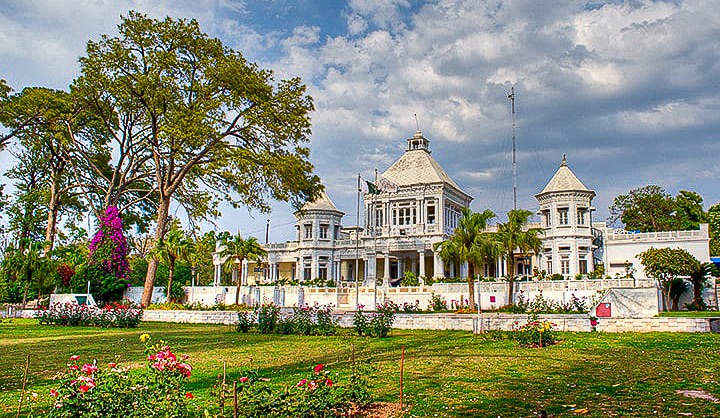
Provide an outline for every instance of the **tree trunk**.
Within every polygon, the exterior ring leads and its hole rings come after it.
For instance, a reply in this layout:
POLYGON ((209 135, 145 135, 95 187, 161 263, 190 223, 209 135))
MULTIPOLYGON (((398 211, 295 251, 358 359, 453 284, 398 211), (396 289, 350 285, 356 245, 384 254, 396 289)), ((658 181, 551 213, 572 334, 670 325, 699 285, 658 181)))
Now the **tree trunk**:
POLYGON ((236 295, 235 304, 239 305, 240 287, 240 286, 242 282, 242 268, 244 259, 240 257, 240 263, 238 264, 237 271, 236 291, 236 295))
POLYGON ((514 305, 514 283, 515 279, 514 274, 514 260, 513 256, 509 256, 506 262, 508 278, 508 292, 507 299, 508 305, 514 305))
POLYGON ((169 267, 168 276, 167 291, 166 302, 171 302, 171 290, 173 282, 174 276, 175 259, 173 257, 169 257, 169 267))
POLYGON ((56 232, 57 218, 59 210, 59 198, 57 192, 57 187, 53 183, 50 188, 50 193, 49 206, 47 221, 45 240, 47 243, 44 250, 45 255, 53 249, 56 232))
MULTIPOLYGON (((157 258, 153 257, 149 262, 141 301, 141 305, 145 307, 149 306, 152 301, 152 297, 155 279, 159 262, 157 258)), ((158 209, 156 233, 155 234, 155 245, 164 237, 168 220, 167 218, 169 211, 169 199, 161 201, 158 209)))
POLYGON ((671 309, 672 311, 676 311, 680 310, 678 308, 680 296, 678 296, 673 298, 672 299, 672 304, 671 309))
POLYGON ((698 279, 692 279, 693 291, 693 304, 698 308, 703 307, 702 293, 703 287, 702 278, 698 279))
POLYGON ((475 294, 474 277, 475 276, 474 271, 474 264, 469 261, 468 266, 469 274, 467 279, 469 296, 469 304, 471 309, 475 310, 476 308, 475 294))

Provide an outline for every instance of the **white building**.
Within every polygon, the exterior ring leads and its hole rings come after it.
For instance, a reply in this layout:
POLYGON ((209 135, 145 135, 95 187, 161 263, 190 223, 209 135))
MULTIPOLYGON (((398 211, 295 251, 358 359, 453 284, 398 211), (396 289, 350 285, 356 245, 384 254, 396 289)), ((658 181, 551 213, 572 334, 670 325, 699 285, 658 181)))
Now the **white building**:
MULTIPOLYGON (((412 272, 421 277, 466 277, 467 265, 444 265, 432 247, 451 235, 461 215, 461 209, 469 206, 473 198, 452 180, 432 156, 427 138, 418 130, 407 142, 407 148, 401 157, 379 176, 378 182, 383 190, 378 194, 363 193, 364 227, 342 227, 343 214, 325 193, 296 213, 296 240, 266 245, 267 263, 264 269, 248 265, 244 269, 251 284, 265 281, 290 280, 299 282, 318 279, 370 286, 380 277, 384 284, 397 284, 406 272, 412 272)), ((619 233, 601 222, 592 222, 594 191, 587 188, 572 171, 563 155, 560 166, 541 192, 535 195, 539 205, 540 224, 529 225, 543 229, 541 254, 518 258, 517 273, 531 274, 534 269, 571 278, 592 272, 597 264, 605 264, 605 275, 625 277, 633 270, 637 279, 645 276, 636 254, 652 247, 684 248, 701 261, 709 261, 709 236, 706 224, 699 231, 682 231, 642 234, 619 233)), ((504 274, 504 263, 499 259, 495 265, 487 265, 477 271, 487 276, 498 277, 504 274)))

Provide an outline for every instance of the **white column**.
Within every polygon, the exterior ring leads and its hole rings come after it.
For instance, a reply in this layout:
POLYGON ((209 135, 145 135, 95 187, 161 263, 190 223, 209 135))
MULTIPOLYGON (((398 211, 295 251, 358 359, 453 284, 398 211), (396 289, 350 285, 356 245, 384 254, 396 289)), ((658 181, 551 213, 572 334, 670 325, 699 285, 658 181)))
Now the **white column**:
POLYGON ((242 280, 241 285, 245 287, 248 283, 249 264, 249 260, 245 259, 242 264, 242 280))
POLYGON ((457 277, 455 266, 455 263, 453 262, 449 264, 449 271, 450 277, 457 277))
POLYGON ((310 270, 311 270, 310 276, 312 276, 308 279, 312 280, 318 277, 318 261, 317 256, 316 254, 312 254, 311 259, 311 266, 310 270))
POLYGON ((469 273, 469 266, 467 262, 463 262, 460 266, 460 276, 464 278, 468 277, 469 273))
POLYGON ((402 279, 403 275, 403 270, 404 260, 402 257, 398 257, 397 270, 397 277, 400 279, 402 279))
POLYGON ((385 252, 387 253, 384 253, 384 283, 387 283, 390 277, 390 261, 389 252, 385 252))
POLYGON ((423 276, 423 278, 426 274, 425 267, 425 252, 426 251, 423 250, 419 251, 419 276, 423 276))
POLYGON ((433 267, 434 273, 434 277, 437 278, 443 278, 444 276, 444 272, 442 259, 439 257, 438 253, 434 252, 434 269, 433 267))
MULTIPOLYGON (((413 257, 411 260, 411 271, 414 273, 418 272, 417 271, 417 263, 415 259, 413 257)), ((419 277, 419 274, 418 275, 419 277)))

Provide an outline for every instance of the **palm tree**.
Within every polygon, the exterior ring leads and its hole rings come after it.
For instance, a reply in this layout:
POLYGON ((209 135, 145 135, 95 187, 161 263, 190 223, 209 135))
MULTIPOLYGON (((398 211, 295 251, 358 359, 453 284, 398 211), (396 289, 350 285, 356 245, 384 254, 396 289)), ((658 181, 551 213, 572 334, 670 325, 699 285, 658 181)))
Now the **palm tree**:
POLYGON ((223 240, 223 244, 226 248, 225 252, 233 261, 236 266, 236 303, 239 303, 240 288, 242 281, 242 264, 245 259, 254 261, 266 256, 267 252, 264 250, 255 237, 250 237, 245 239, 238 233, 237 235, 228 237, 223 240))
POLYGON ((21 238, 17 247, 11 246, 6 250, 2 266, 8 276, 23 283, 23 298, 22 303, 23 307, 27 305, 28 292, 32 284, 38 289, 38 301, 42 296, 42 291, 51 288, 52 284, 48 282, 53 265, 52 259, 45 256, 45 252, 46 242, 33 241, 28 238, 21 238))
POLYGON ((515 266, 515 253, 518 249, 523 255, 531 251, 538 253, 542 245, 538 236, 541 230, 538 228, 528 228, 527 225, 532 214, 529 210, 520 209, 508 211, 508 221, 504 223, 499 224, 496 238, 502 247, 506 262, 508 278, 508 304, 513 304, 513 298, 515 274, 514 268, 515 266))
POLYGON ((489 252, 494 247, 488 244, 488 235, 485 231, 489 220, 495 217, 494 213, 487 209, 481 213, 474 213, 468 208, 463 208, 461 217, 452 235, 448 240, 435 244, 434 249, 439 252, 439 257, 445 262, 468 262, 468 278, 467 278, 470 307, 475 310, 475 291, 474 287, 475 271, 475 265, 481 263, 491 257, 489 252))
POLYGON ((177 260, 187 258, 192 251, 193 242, 186 237, 178 222, 173 222, 170 229, 163 240, 162 238, 152 253, 152 256, 163 260, 168 263, 167 301, 170 302, 172 298, 172 286, 174 278, 175 266, 177 260))
POLYGON ((714 276, 718 276, 719 272, 714 263, 697 263, 690 275, 690 280, 693 287, 693 300, 692 304, 695 309, 704 309, 706 306, 702 297, 703 288, 707 280, 714 276))

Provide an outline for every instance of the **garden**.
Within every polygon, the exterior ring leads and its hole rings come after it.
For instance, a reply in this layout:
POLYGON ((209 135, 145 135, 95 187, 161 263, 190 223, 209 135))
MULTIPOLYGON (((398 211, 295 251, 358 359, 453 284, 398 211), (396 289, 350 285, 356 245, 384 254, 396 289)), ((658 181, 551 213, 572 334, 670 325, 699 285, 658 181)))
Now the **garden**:
MULTIPOLYGON (((553 333, 552 343, 540 348, 535 343, 523 348, 511 333, 494 332, 478 335, 456 331, 410 331, 393 329, 386 338, 361 337, 345 328, 330 336, 266 334, 255 329, 239 333, 235 326, 188 324, 140 323, 137 328, 118 328, 39 326, 36 320, 13 319, 0 323, 0 417, 45 416, 68 387, 78 392, 84 384, 90 393, 101 386, 114 369, 136 385, 158 372, 158 355, 175 360, 168 373, 175 379, 161 382, 176 408, 182 405, 185 416, 234 417, 234 392, 242 406, 263 407, 263 399, 316 407, 287 416, 319 416, 329 403, 341 406, 336 415, 366 412, 365 416, 446 417, 589 416, 715 416, 719 415, 720 336, 713 334, 657 334, 553 333), (86 376, 96 378, 91 389, 86 376), (17 409, 23 392, 23 407, 17 409), (318 392, 308 392, 312 384, 318 392)), ((553 324, 538 322, 527 326, 531 340, 553 324)), ((141 395, 122 392, 106 396, 143 402, 141 395)))

